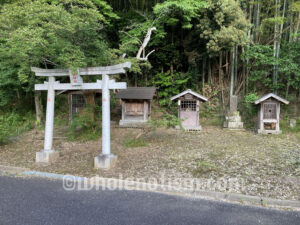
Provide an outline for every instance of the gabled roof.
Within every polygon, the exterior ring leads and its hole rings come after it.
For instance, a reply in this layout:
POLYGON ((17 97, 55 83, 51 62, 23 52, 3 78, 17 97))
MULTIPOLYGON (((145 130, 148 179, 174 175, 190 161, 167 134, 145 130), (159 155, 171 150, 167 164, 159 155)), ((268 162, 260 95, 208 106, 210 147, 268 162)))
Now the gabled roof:
POLYGON ((123 89, 116 94, 116 98, 121 99, 125 99, 142 100, 152 100, 154 95, 156 91, 156 88, 154 87, 128 87, 127 89, 123 89))
POLYGON ((256 101, 255 100, 255 104, 260 104, 260 103, 265 101, 270 98, 273 98, 280 102, 284 103, 285 104, 289 104, 289 101, 286 100, 278 96, 273 93, 270 93, 266 95, 256 101))
POLYGON ((189 89, 185 91, 180 93, 181 94, 176 95, 171 98, 172 101, 177 99, 181 97, 182 96, 187 95, 185 94, 190 94, 196 97, 201 100, 206 102, 207 101, 209 100, 205 97, 197 93, 192 91, 192 90, 189 89))

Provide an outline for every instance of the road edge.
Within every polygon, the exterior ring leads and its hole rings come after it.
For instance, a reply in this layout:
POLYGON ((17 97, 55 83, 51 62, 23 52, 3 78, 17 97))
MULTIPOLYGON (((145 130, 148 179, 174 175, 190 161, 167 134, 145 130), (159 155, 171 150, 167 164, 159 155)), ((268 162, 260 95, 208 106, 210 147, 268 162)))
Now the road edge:
POLYGON ((84 181, 90 185, 92 185, 95 187, 102 187, 102 189, 112 190, 112 187, 108 185, 114 182, 114 190, 119 190, 123 189, 128 190, 133 190, 151 192, 187 197, 203 199, 210 200, 222 201, 232 203, 244 205, 256 206, 266 208, 274 208, 283 210, 286 209, 300 211, 300 201, 292 200, 285 200, 270 198, 266 198, 257 196, 253 196, 235 193, 231 193, 219 192, 204 190, 196 190, 189 188, 184 188, 180 187, 157 184, 143 183, 141 182, 124 180, 112 178, 96 177, 91 177, 91 178, 69 175, 52 173, 36 171, 25 168, 16 167, 8 166, 4 166, 0 165, 0 174, 7 175, 11 175, 24 176, 45 178, 57 180, 63 180, 66 176, 73 182, 79 182, 84 181))

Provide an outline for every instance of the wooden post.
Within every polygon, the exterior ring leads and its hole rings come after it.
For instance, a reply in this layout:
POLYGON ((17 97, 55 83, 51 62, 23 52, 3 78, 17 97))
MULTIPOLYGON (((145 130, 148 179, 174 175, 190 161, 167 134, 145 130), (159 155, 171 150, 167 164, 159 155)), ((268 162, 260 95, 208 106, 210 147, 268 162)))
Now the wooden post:
POLYGON ((260 104, 260 129, 263 130, 264 130, 263 116, 263 112, 264 104, 260 104))
POLYGON ((196 112, 197 116, 196 121, 196 126, 199 126, 200 122, 199 121, 199 111, 200 101, 198 100, 196 100, 196 112))
POLYGON ((149 104, 148 107, 149 108, 148 115, 148 119, 152 118, 151 117, 151 112, 152 100, 149 100, 148 103, 149 104))
POLYGON ((276 117, 277 121, 276 126, 276 131, 278 131, 279 133, 280 129, 280 104, 278 101, 276 104, 276 117))
POLYGON ((144 111, 143 109, 144 113, 143 111, 144 121, 147 121, 147 116, 148 110, 147 109, 148 105, 147 107, 147 103, 144 99, 144 111))
POLYGON ((125 111, 126 103, 122 100, 121 99, 122 111, 122 120, 126 119, 125 118, 125 111))
POLYGON ((180 109, 181 107, 180 106, 181 102, 182 101, 178 100, 178 118, 181 119, 180 116, 180 109))

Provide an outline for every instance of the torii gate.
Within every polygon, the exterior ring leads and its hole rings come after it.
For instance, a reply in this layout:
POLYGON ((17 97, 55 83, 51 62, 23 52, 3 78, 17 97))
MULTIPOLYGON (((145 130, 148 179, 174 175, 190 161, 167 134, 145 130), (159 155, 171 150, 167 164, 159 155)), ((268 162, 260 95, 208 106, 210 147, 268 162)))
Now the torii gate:
POLYGON ((130 61, 122 64, 104 67, 98 67, 80 68, 75 71, 68 69, 50 69, 30 68, 37 76, 48 77, 48 82, 44 82, 44 84, 35 84, 35 90, 48 90, 47 99, 46 120, 45 129, 44 149, 39 152, 36 152, 36 162, 41 163, 48 163, 55 160, 59 157, 59 153, 52 148, 53 138, 54 112, 55 90, 89 90, 102 89, 102 154, 94 158, 94 164, 95 168, 109 168, 116 160, 116 156, 112 155, 110 149, 110 96, 109 89, 126 89, 127 85, 126 82, 115 82, 115 80, 109 80, 109 75, 125 73, 125 69, 129 69, 131 65, 130 61), (98 80, 94 83, 84 83, 80 75, 102 75, 102 81, 98 80), (61 83, 54 78, 58 76, 69 76, 71 83, 61 83))

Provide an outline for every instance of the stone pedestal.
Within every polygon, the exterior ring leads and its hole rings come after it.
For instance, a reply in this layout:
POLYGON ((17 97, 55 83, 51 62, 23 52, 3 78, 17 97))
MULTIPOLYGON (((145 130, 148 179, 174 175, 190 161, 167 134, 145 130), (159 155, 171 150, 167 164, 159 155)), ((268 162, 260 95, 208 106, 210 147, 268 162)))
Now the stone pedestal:
POLYGON ((282 134, 282 131, 280 130, 268 130, 258 129, 257 133, 258 131, 258 134, 266 134, 264 135, 271 134, 282 134))
POLYGON ((295 128, 297 123, 296 120, 297 119, 290 119, 289 124, 291 128, 295 128))
POLYGON ((243 121, 242 123, 241 118, 238 111, 234 111, 234 112, 227 114, 229 115, 225 117, 226 121, 224 123, 224 128, 233 129, 233 130, 236 129, 243 129, 243 121))
POLYGON ((145 120, 120 120, 119 123, 120 126, 131 126, 138 125, 142 125, 148 122, 145 120))
MULTIPOLYGON (((202 131, 202 126, 200 125, 198 126, 182 126, 183 130, 188 131, 202 131)), ((175 128, 176 129, 181 129, 181 127, 177 125, 175 128)))
POLYGON ((117 161, 117 156, 116 156, 112 154, 106 155, 100 154, 100 155, 94 158, 94 168, 97 169, 109 169, 115 166, 115 165, 117 161))
POLYGON ((238 97, 236 96, 231 96, 230 99, 230 112, 231 114, 237 111, 238 103, 238 97))
POLYGON ((55 162, 59 157, 59 152, 52 150, 43 150, 39 152, 36 152, 36 163, 48 163, 55 162))

